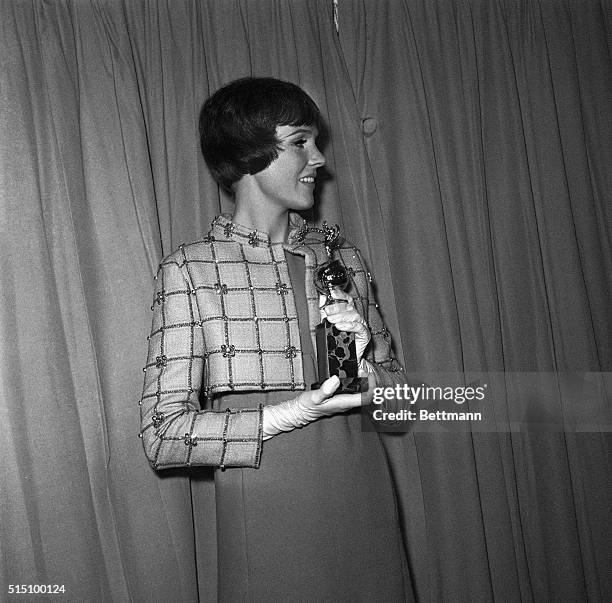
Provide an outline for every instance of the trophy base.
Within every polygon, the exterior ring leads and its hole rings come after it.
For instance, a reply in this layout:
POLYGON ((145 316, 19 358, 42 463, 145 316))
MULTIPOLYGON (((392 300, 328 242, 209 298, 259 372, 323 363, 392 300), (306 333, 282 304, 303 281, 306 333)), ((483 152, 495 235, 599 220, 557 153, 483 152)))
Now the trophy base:
POLYGON ((354 333, 341 331, 325 319, 317 326, 315 335, 317 351, 318 373, 319 381, 312 385, 312 389, 318 389, 321 383, 333 375, 337 375, 341 383, 335 393, 360 393, 368 390, 368 379, 358 376, 359 369, 356 354, 354 333))
MULTIPOLYGON (((347 394, 362 393, 368 391, 369 384, 367 378, 363 377, 344 377, 340 379, 340 384, 334 394, 349 393, 347 394)), ((321 383, 316 382, 311 385, 311 389, 318 389, 321 387, 321 383)))

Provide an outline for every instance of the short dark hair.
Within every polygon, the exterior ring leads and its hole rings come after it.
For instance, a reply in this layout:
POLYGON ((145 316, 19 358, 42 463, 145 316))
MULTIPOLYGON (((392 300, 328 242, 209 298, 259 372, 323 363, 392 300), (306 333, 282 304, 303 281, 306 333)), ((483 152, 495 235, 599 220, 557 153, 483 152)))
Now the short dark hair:
POLYGON ((213 176, 220 186, 230 193, 233 184, 246 174, 254 174, 266 168, 279 155, 279 142, 276 137, 276 127, 285 125, 296 126, 315 126, 322 131, 323 120, 318 108, 310 96, 295 84, 272 78, 245 77, 234 81, 219 89, 205 102, 200 113, 199 124, 200 143, 204 158, 213 176))

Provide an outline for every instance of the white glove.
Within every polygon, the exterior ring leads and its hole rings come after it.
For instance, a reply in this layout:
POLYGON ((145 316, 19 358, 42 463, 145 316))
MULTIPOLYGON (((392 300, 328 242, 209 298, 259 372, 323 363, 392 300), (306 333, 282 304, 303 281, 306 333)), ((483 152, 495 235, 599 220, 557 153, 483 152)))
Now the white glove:
MULTIPOLYGON (((321 308, 321 316, 336 326, 339 330, 354 333, 357 359, 358 364, 361 360, 364 352, 371 338, 369 329, 365 321, 355 308, 352 297, 343 291, 334 289, 331 294, 335 299, 347 301, 344 303, 336 303, 325 306, 321 308)), ((325 300, 325 296, 320 296, 320 308, 325 300)))
POLYGON ((324 382, 319 389, 305 391, 294 399, 274 405, 263 406, 263 439, 266 440, 281 432, 291 431, 295 428, 303 426, 322 417, 345 411, 363 405, 370 404, 375 381, 373 376, 369 378, 369 388, 367 392, 352 394, 341 394, 333 396, 340 383, 337 376, 332 376, 324 382))

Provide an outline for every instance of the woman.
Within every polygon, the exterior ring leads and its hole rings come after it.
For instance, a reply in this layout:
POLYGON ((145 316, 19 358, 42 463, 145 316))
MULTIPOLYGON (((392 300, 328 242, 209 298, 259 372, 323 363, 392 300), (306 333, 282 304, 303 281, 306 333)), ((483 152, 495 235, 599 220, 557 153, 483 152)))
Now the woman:
POLYGON ((215 473, 215 504, 219 600, 401 601, 412 598, 395 506, 393 486, 378 433, 362 433, 358 408, 363 402, 361 394, 334 394, 339 380, 333 376, 315 390, 308 389, 315 380, 313 332, 322 314, 342 330, 354 332, 361 370, 370 376, 370 388, 402 381, 403 374, 394 358, 358 251, 344 241, 334 253, 352 276, 345 302, 320 309, 312 270, 327 259, 321 235, 308 229, 296 213, 312 208, 316 173, 326 160, 315 144, 322 120, 316 104, 298 86, 270 78, 244 78, 221 88, 204 104, 200 119, 201 144, 206 163, 219 184, 234 195, 234 216, 218 216, 204 240, 183 246, 162 261, 158 272, 153 321, 141 409, 141 435, 147 456, 155 469, 178 466, 209 465, 220 468, 215 473))

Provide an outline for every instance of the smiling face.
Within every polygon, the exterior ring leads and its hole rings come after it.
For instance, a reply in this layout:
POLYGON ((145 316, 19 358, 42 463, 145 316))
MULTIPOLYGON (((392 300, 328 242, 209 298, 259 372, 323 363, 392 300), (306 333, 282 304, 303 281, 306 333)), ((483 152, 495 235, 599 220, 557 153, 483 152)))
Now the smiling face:
POLYGON ((309 209, 314 203, 315 178, 317 169, 325 164, 325 158, 316 146, 316 139, 318 132, 315 126, 285 126, 276 127, 276 136, 279 142, 279 149, 278 157, 266 168, 252 175, 253 183, 260 197, 282 210, 290 210, 299 211, 309 209))

